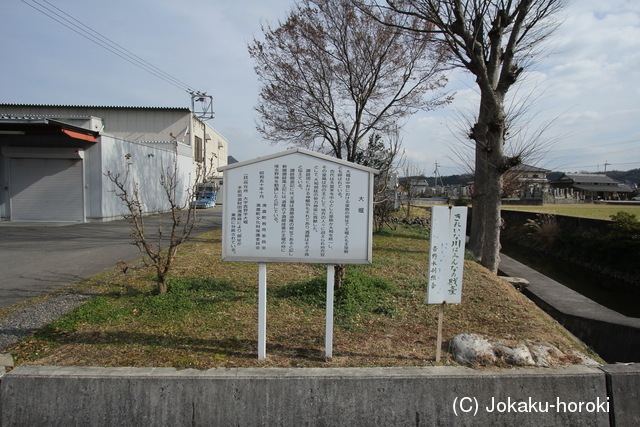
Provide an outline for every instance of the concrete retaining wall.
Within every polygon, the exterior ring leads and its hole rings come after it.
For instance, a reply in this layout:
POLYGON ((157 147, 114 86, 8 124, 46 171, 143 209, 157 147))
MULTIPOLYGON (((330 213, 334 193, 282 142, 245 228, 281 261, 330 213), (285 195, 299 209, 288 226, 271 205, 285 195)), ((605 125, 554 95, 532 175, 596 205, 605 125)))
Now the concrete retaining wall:
POLYGON ((542 426, 575 425, 585 426, 638 425, 640 414, 636 399, 640 386, 640 368, 620 365, 605 368, 577 366, 559 369, 474 370, 462 367, 388 368, 254 369, 175 370, 171 368, 80 368, 27 366, 18 368, 5 375, 0 382, 1 426, 117 425, 172 426, 190 425, 251 426, 360 426, 495 425, 542 426))
POLYGON ((611 408, 610 415, 611 425, 622 426, 636 426, 640 425, 640 411, 638 403, 640 400, 640 365, 633 365, 616 364, 600 367, 607 375, 608 394, 610 397, 611 408))
MULTIPOLYGON (((587 218, 574 217, 561 215, 554 215, 556 222, 561 229, 574 230, 589 230, 601 233, 608 233, 611 221, 587 218)), ((501 216, 507 227, 516 226, 522 226, 527 223, 528 220, 538 220, 540 215, 534 212, 521 211, 501 210, 501 216)))
POLYGON ((522 291, 525 295, 573 334, 595 350, 598 355, 609 363, 622 362, 640 362, 640 319, 627 317, 603 306, 501 253, 501 261, 499 269, 508 276, 523 278, 530 282, 529 286, 522 291))

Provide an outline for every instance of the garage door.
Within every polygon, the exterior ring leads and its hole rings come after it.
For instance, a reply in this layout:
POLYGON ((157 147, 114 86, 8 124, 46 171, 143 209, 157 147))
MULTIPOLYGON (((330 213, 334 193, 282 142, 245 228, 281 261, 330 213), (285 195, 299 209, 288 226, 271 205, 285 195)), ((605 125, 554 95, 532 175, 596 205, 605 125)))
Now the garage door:
POLYGON ((83 197, 82 160, 76 159, 10 159, 11 221, 84 221, 83 197))

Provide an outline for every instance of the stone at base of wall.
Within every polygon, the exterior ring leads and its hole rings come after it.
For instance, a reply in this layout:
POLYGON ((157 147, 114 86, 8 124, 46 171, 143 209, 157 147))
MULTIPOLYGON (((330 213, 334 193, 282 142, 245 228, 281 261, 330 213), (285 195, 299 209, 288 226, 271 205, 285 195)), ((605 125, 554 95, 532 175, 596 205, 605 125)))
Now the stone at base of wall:
POLYGON ((13 367, 14 363, 13 358, 11 354, 0 354, 0 366, 7 367, 13 367))

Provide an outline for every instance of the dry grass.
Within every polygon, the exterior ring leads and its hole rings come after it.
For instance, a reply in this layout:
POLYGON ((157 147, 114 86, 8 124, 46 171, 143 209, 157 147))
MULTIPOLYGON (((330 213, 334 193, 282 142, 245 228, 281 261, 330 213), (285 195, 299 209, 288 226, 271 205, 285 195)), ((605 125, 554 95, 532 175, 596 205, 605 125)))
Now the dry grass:
MULTIPOLYGON (((405 228, 392 232, 385 232, 374 237, 374 263, 369 266, 349 266, 371 276, 387 279, 393 286, 388 292, 378 295, 383 310, 365 311, 347 316, 337 311, 332 361, 324 359, 324 308, 298 299, 279 296, 278 289, 297 283, 304 283, 324 272, 324 266, 297 264, 268 264, 268 284, 267 359, 261 362, 257 358, 257 265, 250 263, 225 263, 221 261, 221 239, 219 230, 204 235, 182 248, 172 278, 174 283, 206 285, 206 290, 195 293, 153 295, 154 283, 151 271, 144 268, 129 268, 127 275, 116 272, 100 277, 99 296, 83 308, 8 349, 18 364, 81 366, 121 366, 189 368, 206 369, 214 367, 357 367, 434 365, 438 307, 425 305, 427 240, 423 231, 405 228)), ((463 303, 445 307, 444 340, 464 332, 481 334, 494 339, 546 341, 567 352, 577 349, 585 350, 551 319, 511 286, 474 262, 465 261, 463 303)), ((445 347, 441 365, 455 364, 445 347)))
POLYGON ((630 213, 640 217, 640 205, 636 206, 632 205, 586 204, 550 204, 541 206, 517 206, 503 205, 501 209, 508 210, 514 210, 558 215, 605 220, 610 220, 612 215, 621 211, 630 213))

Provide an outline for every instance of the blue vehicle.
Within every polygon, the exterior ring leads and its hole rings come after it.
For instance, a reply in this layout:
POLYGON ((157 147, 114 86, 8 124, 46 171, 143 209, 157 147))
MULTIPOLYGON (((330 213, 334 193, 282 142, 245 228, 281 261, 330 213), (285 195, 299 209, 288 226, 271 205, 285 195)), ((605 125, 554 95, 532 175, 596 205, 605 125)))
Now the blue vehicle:
POLYGON ((205 183, 201 184, 198 184, 195 199, 191 202, 191 206, 198 209, 205 209, 215 207, 217 199, 218 191, 218 185, 215 183, 205 183))

